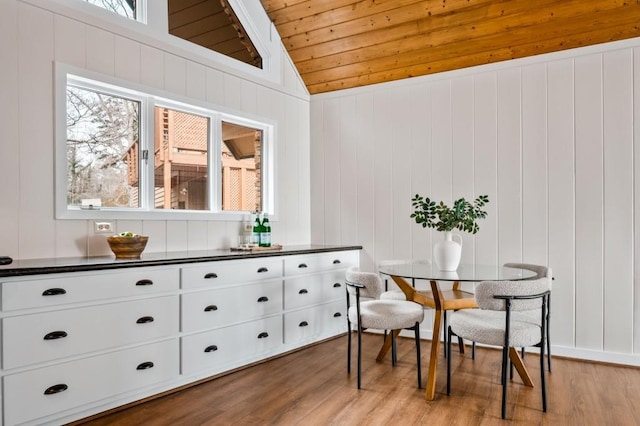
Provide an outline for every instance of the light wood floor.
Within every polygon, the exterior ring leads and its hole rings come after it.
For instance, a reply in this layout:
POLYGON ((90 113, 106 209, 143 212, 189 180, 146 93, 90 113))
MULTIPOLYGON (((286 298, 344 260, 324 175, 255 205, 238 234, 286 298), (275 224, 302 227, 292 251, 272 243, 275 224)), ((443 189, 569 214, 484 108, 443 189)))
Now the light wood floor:
MULTIPOLYGON (((386 363, 375 363, 375 356, 383 338, 378 335, 367 335, 362 338, 364 347, 362 390, 356 389, 355 338, 351 376, 346 373, 346 335, 288 355, 86 423, 90 425, 325 425, 429 424, 438 425, 505 425, 500 418, 501 387, 500 382, 500 351, 478 348, 475 361, 470 359, 470 349, 464 356, 453 350, 452 396, 446 396, 446 366, 444 356, 440 355, 436 400, 428 403, 424 398, 424 389, 418 389, 415 369, 415 348, 412 339, 398 339, 398 365, 392 368, 388 357, 386 363)), ((539 357, 528 353, 525 362, 534 380, 535 388, 526 388, 517 377, 509 384, 507 418, 518 424, 543 425, 640 425, 640 369, 583 362, 553 357, 553 372, 548 375, 548 413, 542 413, 539 383, 539 357)), ((425 381, 430 341, 422 341, 423 374, 425 381)))

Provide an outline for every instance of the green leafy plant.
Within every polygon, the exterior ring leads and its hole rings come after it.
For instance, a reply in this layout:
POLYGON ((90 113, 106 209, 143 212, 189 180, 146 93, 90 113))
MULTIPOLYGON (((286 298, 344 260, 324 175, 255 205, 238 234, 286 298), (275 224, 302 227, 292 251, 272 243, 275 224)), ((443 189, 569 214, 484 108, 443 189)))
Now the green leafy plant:
POLYGON ((487 212, 482 208, 489 202, 488 195, 480 195, 471 203, 462 198, 455 201, 452 208, 446 205, 441 200, 438 204, 427 197, 425 198, 417 194, 412 200, 412 204, 414 211, 410 217, 414 219, 417 224, 421 224, 423 228, 434 228, 439 231, 451 231, 455 229, 474 234, 478 233, 479 227, 476 220, 483 219, 487 216, 487 212))

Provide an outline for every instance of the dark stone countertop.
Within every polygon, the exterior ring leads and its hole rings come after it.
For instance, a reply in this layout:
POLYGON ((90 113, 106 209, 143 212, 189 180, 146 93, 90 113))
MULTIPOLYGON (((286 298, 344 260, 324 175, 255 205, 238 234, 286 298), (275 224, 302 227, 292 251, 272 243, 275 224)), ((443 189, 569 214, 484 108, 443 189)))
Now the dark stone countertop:
POLYGON ((228 260, 257 258, 342 251, 353 250, 361 250, 362 246, 314 245, 299 245, 297 246, 285 246, 281 250, 252 252, 242 251, 232 251, 228 249, 155 253, 143 253, 140 259, 115 259, 115 255, 92 257, 46 258, 40 259, 16 259, 10 264, 0 266, 0 277, 12 277, 71 272, 104 270, 148 266, 156 266, 228 260))

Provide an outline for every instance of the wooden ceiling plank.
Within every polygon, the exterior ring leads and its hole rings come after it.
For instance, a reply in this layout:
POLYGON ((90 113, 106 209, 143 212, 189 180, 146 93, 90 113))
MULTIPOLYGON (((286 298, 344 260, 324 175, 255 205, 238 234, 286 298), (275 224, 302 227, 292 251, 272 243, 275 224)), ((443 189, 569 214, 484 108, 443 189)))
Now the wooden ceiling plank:
POLYGON ((366 31, 372 28, 372 22, 385 19, 389 21, 393 19, 395 24, 415 20, 417 16, 426 16, 424 0, 396 0, 392 2, 373 3, 369 0, 363 0, 353 4, 293 21, 278 25, 278 32, 282 38, 287 38, 297 34, 304 34, 323 29, 334 29, 338 32, 341 25, 358 20, 362 21, 366 31))
POLYGON ((617 24, 625 25, 629 22, 640 22, 640 8, 637 8, 638 13, 623 15, 610 13, 593 16, 584 15, 579 18, 569 19, 559 30, 555 24, 548 23, 542 28, 525 27, 513 30, 507 35, 499 33, 478 37, 465 43, 456 42, 437 44, 433 47, 420 49, 332 68, 301 74, 304 80, 311 85, 336 79, 340 76, 379 72, 388 69, 397 69, 417 63, 429 63, 434 61, 450 59, 460 56, 465 56, 476 51, 482 52, 497 48, 506 36, 507 46, 512 47, 531 42, 533 32, 545 35, 537 39, 560 38, 567 35, 578 34, 593 28, 607 28, 617 24))
POLYGON ((200 3, 208 1, 209 0, 168 0, 168 15, 176 13, 182 10, 196 5, 200 3))
POLYGON ((278 10, 293 6, 299 3, 307 2, 310 0, 261 0, 262 5, 267 13, 271 13, 278 10))
POLYGON ((219 42, 230 40, 237 40, 238 36, 234 28, 230 25, 198 35, 188 40, 192 42, 208 48, 212 45, 214 45, 219 42))
POLYGON ((199 3, 194 6, 182 10, 169 16, 169 28, 171 29, 183 26, 207 16, 213 15, 223 10, 222 7, 218 1, 211 1, 207 0, 207 1, 199 3))
MULTIPOLYGON (((433 17, 427 20, 421 20, 416 23, 410 23, 402 24, 388 30, 377 30, 347 38, 335 40, 299 49, 292 49, 288 46, 290 56, 296 62, 327 56, 350 50, 362 49, 373 45, 382 44, 396 40, 405 40, 411 38, 425 38, 424 45, 434 45, 456 41, 464 42, 487 33, 501 33, 505 34, 520 27, 539 25, 549 22, 554 22, 587 14, 595 15, 607 10, 613 10, 619 13, 616 8, 631 10, 637 7, 620 6, 608 0, 604 6, 601 0, 574 0, 559 2, 550 2, 554 4, 554 10, 544 9, 538 7, 533 11, 522 11, 509 15, 504 15, 498 18, 482 19, 468 23, 461 14, 456 17, 463 24, 453 25, 449 17, 433 17), (583 7, 578 9, 571 7, 579 2, 583 7), (584 5, 590 5, 589 9, 584 5)), ((541 0, 534 5, 539 6, 543 1, 541 0)))
POLYGON ((637 24, 638 17, 630 16, 624 22, 618 21, 611 21, 606 25, 603 21, 596 28, 586 32, 582 31, 572 34, 565 34, 542 40, 533 40, 529 37, 528 42, 513 47, 493 48, 479 52, 470 49, 474 53, 464 54, 461 50, 453 57, 422 63, 394 68, 388 67, 381 71, 349 75, 343 72, 340 78, 319 83, 308 83, 307 88, 312 94, 341 89, 430 74, 490 63, 519 58, 568 49, 640 36, 640 29, 637 24))
POLYGON ((223 11, 207 16, 184 25, 170 29, 170 33, 184 38, 190 38, 215 30, 231 24, 226 14, 223 11))

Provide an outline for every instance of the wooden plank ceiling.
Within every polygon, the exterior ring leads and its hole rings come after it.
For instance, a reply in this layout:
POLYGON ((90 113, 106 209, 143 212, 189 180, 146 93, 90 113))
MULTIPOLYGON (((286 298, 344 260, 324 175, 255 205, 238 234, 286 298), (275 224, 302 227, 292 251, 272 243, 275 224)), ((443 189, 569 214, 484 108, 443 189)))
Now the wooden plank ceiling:
POLYGON ((276 27, 284 44, 311 94, 361 86, 584 46, 640 36, 640 0, 361 0, 260 0, 276 27))

